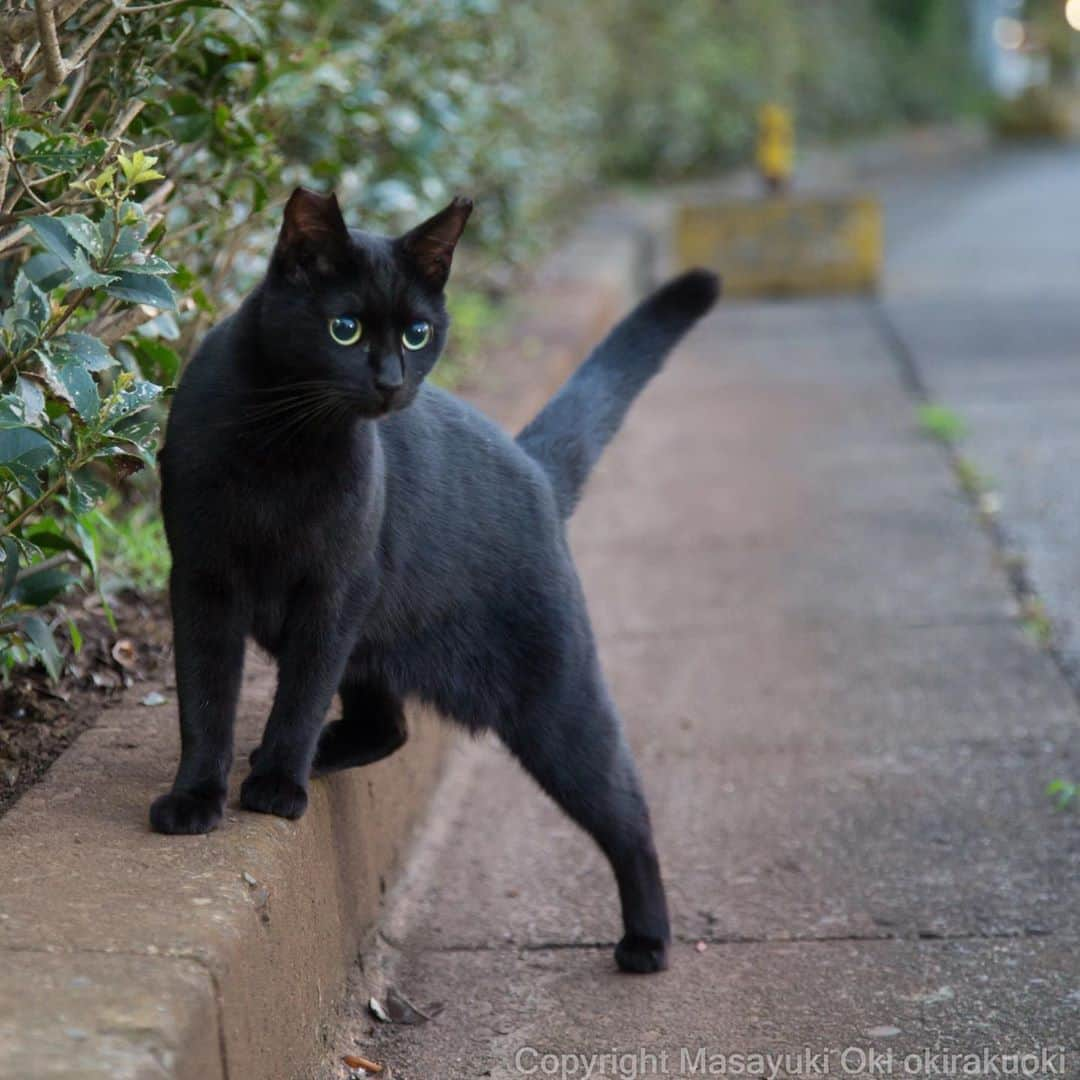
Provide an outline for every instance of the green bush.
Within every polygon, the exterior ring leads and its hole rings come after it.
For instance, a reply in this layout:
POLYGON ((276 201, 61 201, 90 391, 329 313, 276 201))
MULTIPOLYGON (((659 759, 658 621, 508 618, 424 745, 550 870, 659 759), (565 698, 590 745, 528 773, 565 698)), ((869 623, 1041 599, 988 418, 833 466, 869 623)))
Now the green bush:
POLYGON ((265 177, 277 171, 243 104, 258 63, 237 57, 244 47, 226 28, 246 18, 205 4, 110 4, 62 0, 6 17, 0 104, 3 155, 0 159, 0 595, 0 675, 28 659, 39 659, 55 677, 60 653, 42 608, 83 577, 99 578, 99 552, 90 515, 111 481, 153 463, 163 388, 177 377, 180 322, 211 301, 197 288, 178 311, 177 292, 205 274, 207 262, 200 254, 223 232, 223 219, 203 212, 210 191, 226 202, 245 190, 251 203, 266 199, 265 177), (195 266, 173 265, 174 250, 195 266))

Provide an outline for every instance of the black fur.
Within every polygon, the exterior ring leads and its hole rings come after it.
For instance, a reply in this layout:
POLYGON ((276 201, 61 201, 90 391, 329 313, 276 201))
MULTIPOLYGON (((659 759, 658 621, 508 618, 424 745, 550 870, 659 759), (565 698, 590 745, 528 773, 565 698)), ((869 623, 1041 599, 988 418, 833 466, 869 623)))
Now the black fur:
POLYGON ((396 241, 345 229, 335 200, 300 191, 294 193, 267 277, 236 312, 208 334, 178 387, 161 456, 164 518, 173 557, 171 585, 183 754, 173 789, 151 807, 152 826, 165 833, 203 833, 220 823, 233 751, 233 727, 246 636, 251 636, 278 660, 279 684, 264 734, 240 793, 243 808, 295 818, 306 809, 308 776, 377 761, 406 742, 404 698, 417 696, 474 732, 494 729, 543 788, 602 846, 617 879, 626 931, 615 955, 624 971, 663 969, 670 929, 647 809, 636 771, 599 669, 591 630, 563 528, 588 472, 638 392, 676 342, 717 298, 716 278, 696 270, 668 284, 622 322, 516 442, 467 404, 423 382, 445 343, 448 322, 441 293, 471 204, 463 199, 396 241), (359 318, 364 334, 355 346, 334 343, 327 322, 343 314, 359 318), (431 342, 415 352, 401 347, 401 332, 418 319, 432 324, 431 342), (342 718, 323 724, 335 692, 342 699, 342 718))

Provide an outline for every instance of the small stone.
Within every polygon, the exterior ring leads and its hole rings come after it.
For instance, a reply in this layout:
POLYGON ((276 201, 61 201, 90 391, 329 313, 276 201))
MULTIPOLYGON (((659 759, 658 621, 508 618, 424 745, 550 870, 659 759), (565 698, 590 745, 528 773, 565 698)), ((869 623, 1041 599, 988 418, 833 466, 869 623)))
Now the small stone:
POLYGON ((154 707, 163 705, 167 703, 167 699, 164 695, 157 691, 152 691, 140 700, 143 706, 154 707))
POLYGON ((247 871, 243 871, 241 876, 244 882, 250 887, 254 887, 258 884, 256 878, 247 871))
POLYGON ((697 953, 703 953, 707 950, 708 946, 706 942, 702 940, 699 940, 694 947, 697 953))

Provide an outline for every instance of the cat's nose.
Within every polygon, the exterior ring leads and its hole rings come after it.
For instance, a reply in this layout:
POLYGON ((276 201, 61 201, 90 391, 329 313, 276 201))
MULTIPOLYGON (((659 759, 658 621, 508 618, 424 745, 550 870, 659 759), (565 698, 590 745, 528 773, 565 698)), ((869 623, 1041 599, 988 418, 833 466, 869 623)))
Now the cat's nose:
POLYGON ((374 373, 374 381, 377 388, 384 393, 391 393, 401 388, 404 383, 404 375, 403 366, 400 356, 393 354, 382 356, 377 362, 374 373))

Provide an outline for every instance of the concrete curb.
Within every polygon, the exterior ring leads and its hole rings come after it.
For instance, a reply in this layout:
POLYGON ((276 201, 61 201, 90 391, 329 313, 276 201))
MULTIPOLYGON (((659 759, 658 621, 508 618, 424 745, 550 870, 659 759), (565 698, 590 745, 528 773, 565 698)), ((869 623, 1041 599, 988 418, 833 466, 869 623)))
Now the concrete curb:
MULTIPOLYGON (((142 706, 133 698, 102 716, 0 822, 0 1079, 176 1077, 231 1080, 289 1078, 316 1059, 321 1031, 344 993, 347 971, 375 925, 382 902, 435 785, 453 734, 429 715, 414 711, 410 746, 384 763, 313 783, 308 814, 296 823, 240 812, 233 792, 223 828, 207 837, 162 837, 149 832, 145 819, 150 798, 169 784, 178 750, 174 709, 142 706)), ((609 324, 630 295, 640 238, 630 219, 613 231, 609 208, 591 216, 545 268, 527 296, 504 362, 492 364, 476 403, 512 428, 528 418, 609 324), (522 340, 530 341, 528 368, 514 357, 522 340)), ((237 747, 239 763, 256 742, 275 682, 271 666, 252 655, 246 673, 237 747)))

